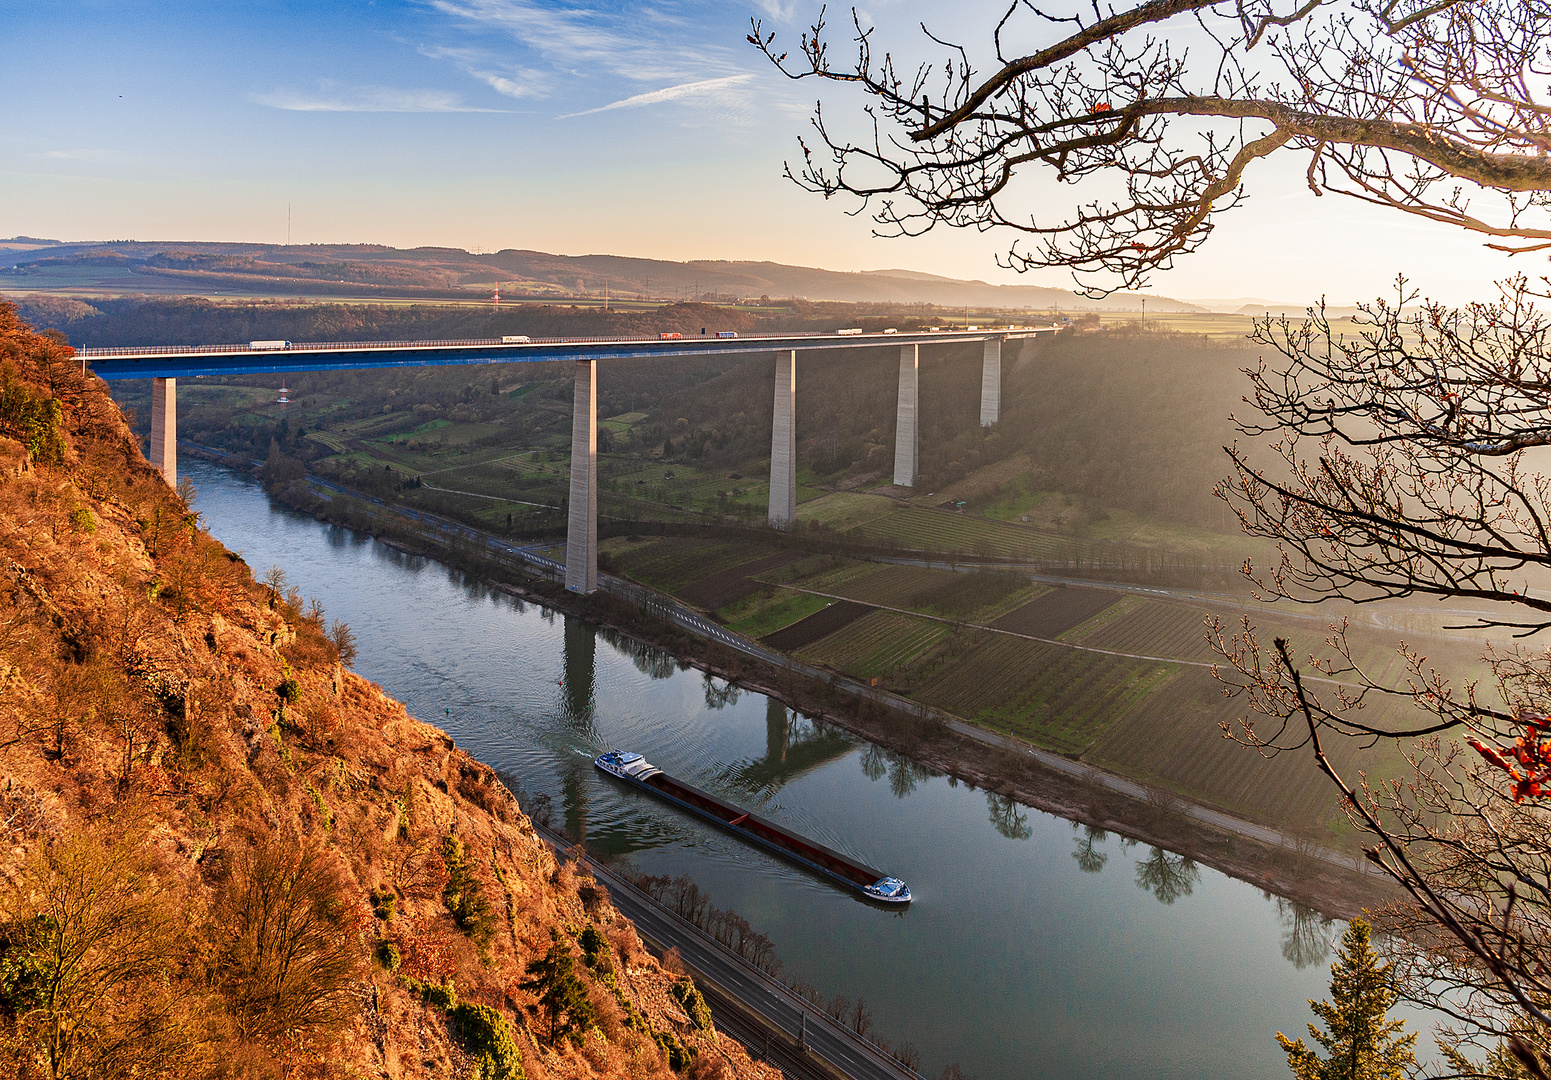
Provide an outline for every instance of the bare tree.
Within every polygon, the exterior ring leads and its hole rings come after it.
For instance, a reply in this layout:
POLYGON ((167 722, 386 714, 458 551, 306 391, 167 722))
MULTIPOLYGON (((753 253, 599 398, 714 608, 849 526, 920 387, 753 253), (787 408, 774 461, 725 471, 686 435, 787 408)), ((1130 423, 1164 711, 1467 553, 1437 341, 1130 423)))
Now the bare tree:
POLYGON ((352 908, 343 876, 331 855, 289 836, 268 837, 251 850, 239 853, 223 885, 215 914, 220 951, 215 975, 243 1039, 269 1043, 302 1033, 327 1036, 350 1016, 355 1006, 350 991, 363 963, 360 912, 352 908))
POLYGON ((916 235, 938 226, 1010 229, 1022 234, 1005 259, 1014 268, 1069 266, 1092 291, 1137 286, 1207 240, 1216 214, 1240 204, 1251 165, 1275 153, 1303 152, 1308 186, 1474 231, 1505 250, 1526 251, 1551 245, 1545 193, 1551 186, 1551 114, 1540 96, 1551 10, 1542 0, 1156 0, 1119 7, 1038 8, 1029 0, 1012 0, 982 45, 950 41, 923 25, 925 58, 911 64, 879 45, 880 28, 852 11, 850 61, 836 60, 823 13, 792 50, 756 20, 749 38, 788 78, 842 84, 866 98, 861 125, 831 120, 819 105, 812 120, 817 144, 801 143, 801 159, 787 174, 813 193, 855 197, 883 235, 916 235), (1041 165, 1057 184, 1081 186, 1069 201, 1030 215, 1028 173, 1041 165))
MULTIPOLYGON (((1319 314, 1304 323, 1266 322, 1256 335, 1279 359, 1249 371, 1257 416, 1239 422, 1245 438, 1274 450, 1274 468, 1253 465, 1248 447, 1227 448, 1236 475, 1218 489, 1249 533, 1277 540, 1281 555, 1272 567, 1244 567, 1266 598, 1309 604, 1335 598, 1362 604, 1415 596, 1449 599, 1457 626, 1524 639, 1551 628, 1551 481, 1532 467, 1551 437, 1551 323, 1525 280, 1515 279, 1496 302, 1454 310, 1428 303, 1411 313, 1408 293, 1366 310, 1357 335, 1342 340, 1319 314)), ((1544 800, 1551 787, 1551 649, 1523 642, 1492 647, 1487 656, 1490 680, 1457 682, 1402 641, 1406 677, 1381 679, 1356 660, 1343 623, 1331 626, 1325 654, 1296 658, 1285 640, 1263 643, 1248 619, 1238 628, 1214 627, 1228 693, 1241 696, 1251 715, 1227 733, 1269 755, 1295 749, 1311 752, 1344 794, 1350 816, 1374 838, 1367 857, 1407 891, 1415 903, 1391 912, 1388 927, 1399 932, 1401 985, 1409 996, 1446 1014, 1449 1045, 1511 1053, 1534 1077, 1551 1073, 1551 975, 1551 838, 1544 800), (1404 740, 1408 774, 1380 781, 1340 772, 1326 749, 1343 735, 1361 741, 1404 740)))
MULTIPOLYGON (((180 952, 177 921, 137 836, 122 834, 106 842, 92 828, 78 828, 65 837, 40 846, 21 873, 0 894, 0 956, 5 960, 10 1011, 28 1056, 36 1055, 42 1074, 55 1080, 117 1077, 165 1072, 198 1076, 196 1053, 209 1030, 195 1020, 201 1004, 171 985, 180 952)), ((24 1070, 31 1061, 10 1062, 24 1070)))

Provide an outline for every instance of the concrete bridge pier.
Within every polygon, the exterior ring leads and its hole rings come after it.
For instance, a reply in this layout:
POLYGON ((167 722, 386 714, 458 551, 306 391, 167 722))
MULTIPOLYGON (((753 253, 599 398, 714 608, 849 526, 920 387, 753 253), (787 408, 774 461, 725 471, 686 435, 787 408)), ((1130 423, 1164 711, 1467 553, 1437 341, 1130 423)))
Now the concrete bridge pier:
POLYGON ((769 500, 769 524, 779 529, 790 529, 796 522, 796 481, 795 394, 796 350, 784 350, 776 353, 772 443, 769 500))
POLYGON ((161 474, 170 487, 177 488, 176 442, 177 438, 176 407, 176 378, 152 378, 152 394, 150 448, 150 462, 161 474))
POLYGON ((984 343, 980 421, 982 427, 994 426, 999 420, 1000 402, 1002 338, 987 338, 984 343))
POLYGON ((918 409, 919 350, 917 345, 901 346, 900 355, 894 475, 894 485, 914 488, 917 481, 919 460, 918 409))
POLYGON ((576 359, 573 406, 573 431, 568 509, 565 588, 569 591, 590 595, 597 590, 597 468, 596 361, 587 359, 576 359))

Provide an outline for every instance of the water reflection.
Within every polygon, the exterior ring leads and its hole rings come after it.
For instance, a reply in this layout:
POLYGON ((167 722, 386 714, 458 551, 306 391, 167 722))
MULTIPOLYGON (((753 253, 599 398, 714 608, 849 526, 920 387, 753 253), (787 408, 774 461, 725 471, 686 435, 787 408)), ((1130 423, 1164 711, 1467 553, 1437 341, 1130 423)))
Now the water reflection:
POLYGON ((1007 796, 987 792, 987 798, 990 822, 1003 837, 1016 840, 1027 840, 1033 835, 1027 815, 1017 801, 1007 796))
POLYGON ((860 758, 861 769, 869 780, 876 781, 888 776, 890 789, 896 798, 903 799, 912 793, 920 783, 942 774, 903 755, 868 742, 860 758))
MULTIPOLYGON (((595 725, 595 694, 596 634, 592 626, 578 619, 565 617, 563 627, 562 718, 575 746, 591 748, 601 744, 595 725)), ((572 754, 562 759, 561 793, 566 834, 578 841, 585 841, 587 834, 587 805, 591 768, 587 755, 572 754)))
POLYGON ((637 670, 654 680, 667 679, 682 667, 671 653, 666 650, 647 644, 608 628, 597 628, 596 634, 618 652, 630 659, 637 670))
POLYGON ((705 672, 702 679, 705 702, 708 709, 719 710, 738 702, 740 695, 740 690, 735 684, 718 679, 709 672, 705 672))
POLYGON ((767 698, 765 710, 765 753, 763 758, 741 762, 728 770, 725 781, 739 792, 772 794, 785 784, 842 757, 854 749, 857 741, 842 730, 792 713, 778 700, 767 698))
POLYGON ((1148 857, 1137 865, 1136 884, 1141 888, 1153 894, 1163 904, 1170 905, 1180 898, 1190 896, 1200 879, 1200 871, 1194 861, 1183 855, 1179 855, 1154 846, 1148 857))
POLYGON ((1282 955, 1299 970, 1321 963, 1329 954, 1332 942, 1337 931, 1335 921, 1310 908, 1289 899, 1266 892, 1265 897, 1275 901, 1283 928, 1281 947, 1282 955))
POLYGON ((1084 873, 1097 873, 1103 870, 1108 861, 1109 855, 1105 852, 1098 850, 1098 845, 1104 844, 1108 838, 1107 830, 1091 825, 1081 826, 1074 821, 1073 829, 1082 828, 1082 835, 1077 839, 1076 848, 1072 853, 1073 858, 1084 873))

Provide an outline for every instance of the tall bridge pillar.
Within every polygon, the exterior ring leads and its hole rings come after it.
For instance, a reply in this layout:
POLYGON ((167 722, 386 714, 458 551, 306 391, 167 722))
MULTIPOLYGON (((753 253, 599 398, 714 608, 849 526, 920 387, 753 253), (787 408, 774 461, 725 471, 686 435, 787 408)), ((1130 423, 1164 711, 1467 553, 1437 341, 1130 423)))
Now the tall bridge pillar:
POLYGON ((1002 338, 988 338, 984 343, 980 421, 982 427, 995 425, 999 420, 1000 402, 1002 338))
POLYGON ((769 524, 780 529, 790 529, 796 520, 796 473, 795 400, 796 350, 783 350, 776 354, 769 504, 769 524))
POLYGON ((919 460, 918 429, 918 345, 901 346, 900 355, 894 476, 894 485, 913 488, 917 481, 919 460))
POLYGON ((596 361, 578 358, 575 362, 573 409, 573 430, 569 495, 565 586, 568 591, 590 594, 597 590, 597 461, 596 361))
POLYGON ((176 412, 176 378, 152 378, 152 393, 150 447, 150 464, 160 472, 168 485, 175 488, 177 483, 176 446, 177 433, 176 412))

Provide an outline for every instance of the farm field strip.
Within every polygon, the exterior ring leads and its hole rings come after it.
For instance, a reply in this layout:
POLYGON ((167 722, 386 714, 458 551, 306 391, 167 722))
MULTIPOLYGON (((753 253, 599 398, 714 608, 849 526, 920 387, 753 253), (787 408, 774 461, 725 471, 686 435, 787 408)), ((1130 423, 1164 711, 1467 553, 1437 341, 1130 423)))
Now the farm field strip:
POLYGON ((728 629, 749 638, 760 638, 789 626, 828 606, 829 602, 826 598, 809 594, 774 592, 770 595, 750 597, 718 612, 728 629))
POLYGON ((889 497, 849 491, 826 493, 809 501, 798 515, 800 521, 811 521, 829 525, 841 531, 852 529, 898 510, 898 503, 889 497))
POLYGON ((1003 727, 1051 750, 1080 755, 1122 717, 1128 715, 1178 669, 1173 665, 1067 651, 1039 642, 987 635, 916 691, 917 699, 993 727, 1003 727))
POLYGON ((766 646, 783 651, 794 651, 828 636, 876 609, 853 601, 839 599, 813 614, 761 639, 766 646))
MULTIPOLYGON (((980 584, 975 575, 904 565, 883 565, 872 573, 850 578, 828 587, 835 592, 860 602, 942 617, 942 605, 963 597, 965 591, 971 594, 980 584)), ((1020 606, 1049 589, 1020 577, 1018 583, 995 599, 958 615, 959 621, 977 625, 985 625, 1008 610, 1020 606)))
POLYGON ((849 530, 849 534, 875 541, 892 541, 907 547, 1003 557, 1072 557, 1078 546, 1075 539, 1038 533, 1023 527, 921 507, 901 507, 892 513, 849 530))
MULTIPOLYGON (((1120 719, 1084 756, 1084 760, 1120 774, 1167 786, 1226 808, 1249 819, 1307 830, 1320 830, 1340 812, 1336 790, 1308 754, 1283 754, 1269 758, 1223 737, 1218 723, 1232 723, 1246 710, 1241 700, 1222 698, 1219 685, 1203 672, 1185 670, 1149 699, 1145 706, 1120 719)), ((1358 749, 1351 740, 1334 740, 1327 750, 1337 768, 1349 774, 1360 767, 1376 777, 1386 774, 1385 767, 1400 764, 1358 749)))
POLYGON ((757 554, 759 550, 746 543, 732 542, 705 543, 701 541, 682 539, 667 539, 635 549, 619 558, 621 567, 630 576, 665 591, 676 593, 685 586, 702 579, 713 573, 748 562, 751 554, 757 554))
MULTIPOLYGON (((936 621, 941 623, 1078 651, 1105 655, 1124 659, 1208 669, 1218 665, 1213 663, 1167 656, 1151 655, 1094 646, 1071 640, 1040 637, 993 626, 983 626, 940 616, 925 614, 900 608, 877 604, 871 606, 881 610, 936 621)), ((780 588, 838 600, 850 601, 848 597, 791 584, 782 583, 780 588)), ((1362 688, 1357 684, 1322 676, 1304 675, 1304 681, 1356 689, 1362 688)))
POLYGON ((801 558, 801 552, 786 550, 707 575, 677 591, 680 598, 697 607, 707 610, 714 611, 767 587, 764 583, 753 579, 752 575, 778 568, 801 558))
POLYGON ((948 628, 934 621, 882 610, 872 612, 846 627, 797 651, 800 658, 827 665, 851 675, 866 679, 885 675, 909 663, 940 642, 949 632, 948 628))
POLYGON ((1057 587, 995 621, 993 629, 1008 630, 1032 637, 1056 638, 1091 619, 1122 599, 1121 594, 1106 590, 1063 587, 1057 587))
POLYGON ((892 607, 903 608, 913 596, 931 586, 948 580, 955 575, 950 571, 933 570, 921 567, 892 565, 882 567, 869 574, 844 581, 843 587, 831 586, 837 592, 857 601, 892 607))
POLYGON ((347 448, 346 440, 337 434, 327 432, 311 431, 304 438, 315 442, 337 453, 344 452, 347 448))

